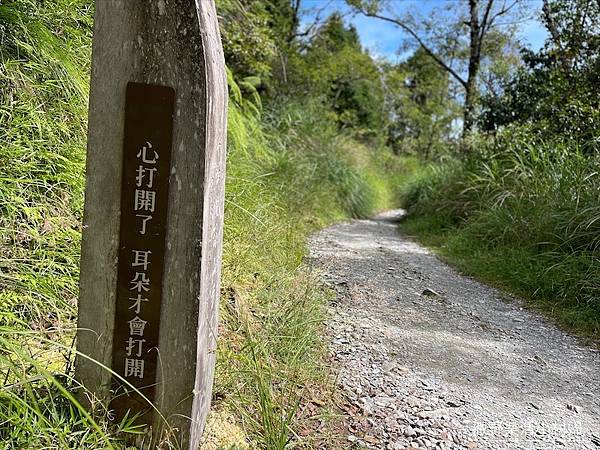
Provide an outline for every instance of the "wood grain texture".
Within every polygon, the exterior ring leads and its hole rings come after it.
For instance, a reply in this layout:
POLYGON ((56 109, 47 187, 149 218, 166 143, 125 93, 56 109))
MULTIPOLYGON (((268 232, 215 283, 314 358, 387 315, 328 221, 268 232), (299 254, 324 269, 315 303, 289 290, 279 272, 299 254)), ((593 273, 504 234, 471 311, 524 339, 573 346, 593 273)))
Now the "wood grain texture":
MULTIPOLYGON (((200 299, 200 312, 198 316, 197 363, 197 372, 192 417, 195 422, 204 424, 210 407, 215 364, 220 290, 220 278, 223 232, 226 146, 227 126, 227 81, 224 68, 225 64, 214 1, 196 0, 199 13, 199 20, 204 52, 206 81, 210 88, 206 108, 206 147, 212 150, 207 152, 204 184, 204 218, 202 256, 203 263, 201 268, 200 299)), ((193 429, 190 448, 198 448, 204 427, 197 427, 193 429)))
MULTIPOLYGON (((125 92, 127 81, 172 86, 176 91, 162 311, 159 350, 159 371, 156 403, 171 427, 176 427, 181 448, 197 449, 209 407, 214 370, 221 259, 225 164, 227 90, 223 56, 214 3, 210 0, 96 0, 89 118, 86 201, 81 265, 78 350, 104 365, 110 366, 115 302, 125 92)), ((84 357, 77 357, 77 378, 101 399, 109 397, 110 373, 84 357)), ((162 421, 156 419, 153 432, 158 433, 162 421)))

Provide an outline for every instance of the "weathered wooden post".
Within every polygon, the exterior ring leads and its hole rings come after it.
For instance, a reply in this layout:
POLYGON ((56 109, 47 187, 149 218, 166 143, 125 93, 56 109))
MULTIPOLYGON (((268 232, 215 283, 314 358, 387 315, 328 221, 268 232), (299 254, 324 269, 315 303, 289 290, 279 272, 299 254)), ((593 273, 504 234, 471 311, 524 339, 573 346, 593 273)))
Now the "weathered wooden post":
POLYGON ((155 440, 164 428, 164 415, 181 448, 197 449, 210 403, 215 358, 222 238, 227 91, 223 55, 213 0, 96 0, 89 120, 86 199, 82 248, 77 349, 85 356, 77 356, 76 377, 87 390, 80 396, 86 402, 90 395, 109 403, 117 418, 137 413, 151 428, 155 440), (153 410, 147 400, 153 401, 160 414, 153 410), (118 375, 114 376, 101 365, 109 367, 118 375))

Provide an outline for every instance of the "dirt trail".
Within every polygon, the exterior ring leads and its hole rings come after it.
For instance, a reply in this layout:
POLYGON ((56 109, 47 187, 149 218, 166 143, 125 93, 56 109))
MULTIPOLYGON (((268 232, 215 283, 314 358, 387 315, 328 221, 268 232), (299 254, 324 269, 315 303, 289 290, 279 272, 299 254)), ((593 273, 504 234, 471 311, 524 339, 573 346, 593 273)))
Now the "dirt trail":
POLYGON ((347 411, 349 415, 348 448, 399 449, 600 449, 600 355, 597 350, 585 347, 538 314, 525 309, 521 301, 459 274, 423 247, 398 234, 396 221, 402 211, 393 211, 371 220, 359 220, 333 226, 314 235, 310 242, 312 263, 338 294, 328 323, 333 357, 340 370, 339 382, 348 400, 347 411))

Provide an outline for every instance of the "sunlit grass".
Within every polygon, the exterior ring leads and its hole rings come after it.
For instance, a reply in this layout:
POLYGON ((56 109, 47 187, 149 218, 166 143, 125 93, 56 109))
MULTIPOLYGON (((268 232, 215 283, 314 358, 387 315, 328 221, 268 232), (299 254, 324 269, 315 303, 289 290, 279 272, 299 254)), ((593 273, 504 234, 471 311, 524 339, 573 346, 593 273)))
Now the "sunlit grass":
POLYGON ((465 271, 525 296, 535 305, 551 314, 568 327, 593 336, 600 336, 600 217, 598 181, 600 162, 596 154, 583 154, 577 143, 559 137, 553 142, 542 142, 520 130, 511 130, 494 145, 483 146, 481 153, 466 161, 451 160, 417 169, 404 189, 404 201, 411 215, 402 229, 416 234, 439 248, 440 252, 465 271))
MULTIPOLYGON (((0 3, 0 380, 0 440, 5 448, 89 449, 124 448, 123 435, 134 436, 141 432, 128 419, 119 424, 110 424, 108 411, 100 403, 90 412, 78 403, 73 393, 79 387, 73 379, 80 247, 85 161, 87 101, 92 22, 91 0, 20 1, 0 3)), ((307 397, 326 405, 333 390, 321 334, 328 296, 303 264, 308 233, 333 220, 349 217, 363 217, 391 202, 393 162, 385 151, 376 153, 341 135, 318 104, 301 103, 286 105, 287 110, 260 114, 260 106, 244 100, 230 76, 232 99, 229 117, 229 144, 222 301, 217 373, 213 404, 225 417, 232 417, 249 448, 280 449, 291 447, 311 448, 312 440, 329 439, 316 432, 309 440, 301 436, 313 420, 298 413, 307 397)), ((320 417, 335 417, 335 413, 324 407, 320 417)), ((177 446, 166 436, 163 448, 177 446)))

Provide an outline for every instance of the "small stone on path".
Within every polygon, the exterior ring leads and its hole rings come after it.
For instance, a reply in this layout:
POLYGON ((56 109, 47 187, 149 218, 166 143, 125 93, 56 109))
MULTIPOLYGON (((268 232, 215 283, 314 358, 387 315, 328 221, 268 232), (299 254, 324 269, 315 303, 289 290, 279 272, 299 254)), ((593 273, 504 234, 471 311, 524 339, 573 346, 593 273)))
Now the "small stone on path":
POLYGON ((422 246, 399 234, 395 223, 378 218, 371 220, 357 220, 335 225, 316 233, 310 241, 311 260, 315 268, 345 286, 337 291, 337 299, 329 309, 328 332, 339 384, 350 402, 346 410, 350 442, 355 447, 398 450, 429 450, 582 449, 600 447, 600 392, 595 390, 600 384, 600 354, 554 326, 545 318, 523 306, 521 301, 459 274, 422 246), (424 289, 423 280, 433 283, 424 289))

